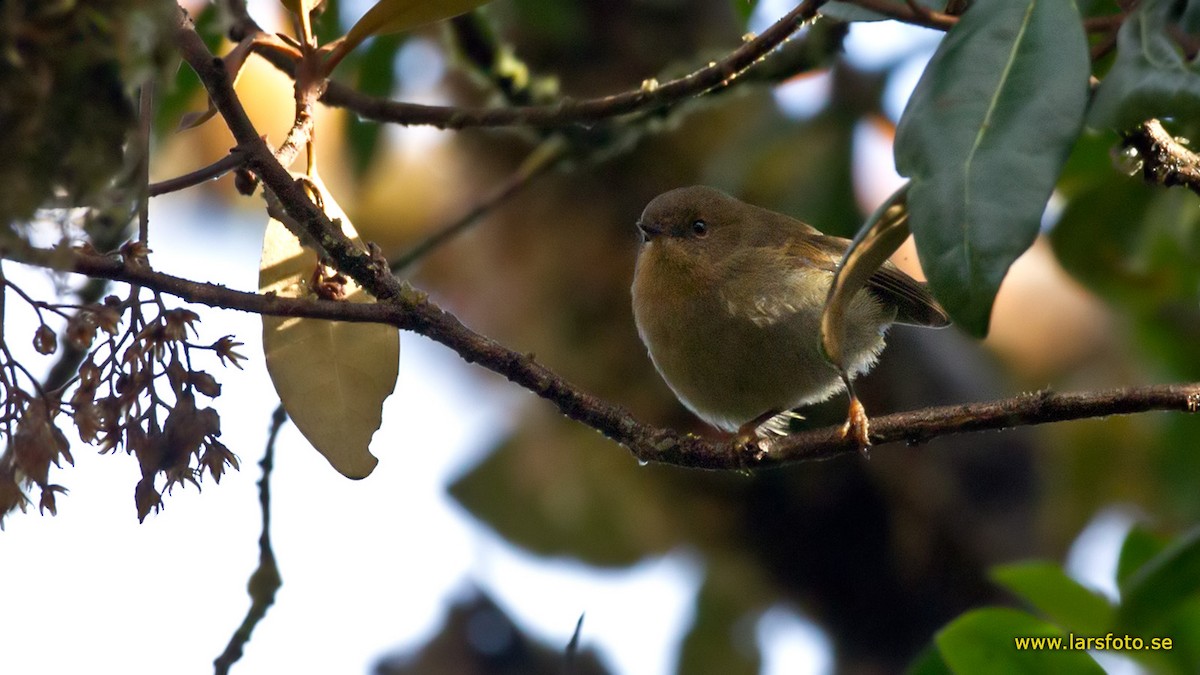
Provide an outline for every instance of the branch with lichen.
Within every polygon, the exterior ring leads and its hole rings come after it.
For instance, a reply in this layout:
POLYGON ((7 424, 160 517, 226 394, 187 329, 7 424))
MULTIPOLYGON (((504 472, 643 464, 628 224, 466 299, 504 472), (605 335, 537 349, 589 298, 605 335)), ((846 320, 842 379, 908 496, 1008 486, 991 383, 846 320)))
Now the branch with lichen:
POLYGON ((1200 155, 1188 148, 1185 142, 1172 136, 1156 118, 1145 122, 1133 131, 1124 135, 1124 145, 1137 151, 1144 179, 1149 183, 1170 187, 1175 186, 1183 186, 1200 195, 1200 155))
MULTIPOLYGON (((362 119, 405 125, 429 125, 444 129, 459 129, 469 127, 524 127, 551 128, 580 125, 673 106, 696 97, 729 87, 786 41, 804 24, 816 18, 819 8, 828 0, 805 0, 761 34, 744 42, 725 57, 684 76, 661 83, 649 78, 636 88, 613 95, 583 100, 565 99, 545 105, 474 108, 415 104, 366 95, 347 86, 332 81, 319 100, 326 105, 346 108, 362 119)), ((235 20, 230 34, 240 40, 261 30, 247 14, 243 3, 227 2, 235 20)), ((259 53, 274 65, 290 75, 295 75, 296 63, 278 50, 265 50, 259 53)))
MULTIPOLYGON (((371 304, 267 296, 189 280, 130 265, 116 258, 76 252, 64 257, 61 251, 38 249, 15 250, 0 248, 0 255, 12 260, 151 288, 196 304, 268 315, 386 324, 424 335, 454 350, 461 358, 499 374, 554 404, 563 415, 589 426, 629 449, 638 460, 702 469, 745 469, 766 468, 857 453, 857 445, 842 435, 840 425, 811 430, 762 441, 754 453, 734 441, 709 440, 641 423, 620 406, 597 398, 554 373, 532 356, 517 352, 471 330, 419 292, 405 286, 387 300, 371 304)), ((993 401, 921 409, 872 418, 870 439, 875 446, 901 442, 911 445, 946 435, 1161 410, 1195 412, 1200 404, 1200 383, 1145 386, 1076 393, 1041 392, 993 401)))
MULTIPOLYGON (((471 330, 420 293, 404 286, 388 272, 386 262, 362 252, 347 241, 278 163, 247 118, 218 60, 214 60, 185 19, 178 37, 183 56, 196 70, 252 166, 290 215, 320 243, 337 266, 380 300, 372 305, 266 297, 180 279, 145 270, 129 270, 118 261, 94 257, 75 259, 72 271, 134 283, 143 283, 193 302, 266 314, 384 323, 425 335, 453 349, 467 362, 480 364, 555 404, 564 415, 593 427, 630 450, 638 459, 702 468, 752 468, 828 457, 856 450, 854 444, 841 436, 839 427, 809 431, 763 442, 753 455, 733 442, 714 442, 643 424, 619 407, 594 397, 556 375, 544 365, 471 330)), ((875 445, 899 441, 914 443, 945 434, 1159 409, 1194 411, 1200 398, 1200 385, 1168 385, 1160 387, 1067 395, 1046 393, 997 402, 929 409, 879 417, 873 420, 871 440, 875 445)))
MULTIPOLYGON (((211 396, 218 388, 211 376, 190 366, 189 350, 208 349, 234 360, 232 337, 206 346, 187 343, 186 332, 196 320, 190 310, 167 310, 160 295, 173 294, 188 301, 264 314, 381 323, 423 334, 452 348, 463 358, 502 375, 553 403, 562 413, 601 432, 629 449, 638 459, 707 469, 756 468, 829 457, 855 450, 835 428, 812 430, 761 442, 751 449, 728 442, 701 439, 641 423, 620 407, 592 396, 533 359, 468 329, 454 317, 396 279, 387 261, 375 251, 366 251, 348 240, 285 167, 311 135, 311 109, 325 85, 302 75, 297 82, 297 120, 281 149, 272 149, 250 121, 234 91, 230 65, 212 55, 181 11, 176 34, 177 47, 205 86, 213 105, 238 142, 227 158, 157 189, 178 189, 238 167, 260 180, 270 199, 329 262, 379 299, 373 306, 318 300, 293 300, 241 292, 154 272, 145 262, 145 244, 131 244, 116 258, 98 254, 94 249, 36 249, 17 240, 0 243, 0 255, 14 261, 131 284, 128 299, 79 307, 76 320, 62 316, 79 331, 88 320, 116 328, 114 313, 130 312, 126 331, 107 335, 104 362, 85 361, 66 407, 84 437, 111 449, 121 447, 139 456, 143 476, 135 494, 140 517, 160 506, 160 478, 166 476, 166 487, 196 480, 205 469, 215 477, 236 460, 217 440, 216 412, 196 405, 193 391, 211 396), (140 288, 152 296, 143 304, 140 288), (143 318, 142 304, 153 312, 143 318)), ((695 97, 725 91, 732 83, 775 78, 815 64, 797 39, 776 50, 823 2, 806 0, 761 36, 751 39, 724 59, 682 78, 611 97, 575 103, 477 110, 444 108, 443 126, 486 125, 564 126, 565 147, 557 136, 545 143, 551 150, 530 163, 467 217, 437 234, 430 247, 461 230, 479 214, 513 192, 581 146, 577 122, 605 120, 616 129, 695 97)), ((874 418, 871 440, 878 445, 899 441, 916 443, 947 434, 1152 410, 1195 410, 1200 394, 1199 385, 1167 385, 1076 394, 1043 393, 999 401, 919 410, 874 418)), ((1139 149, 1159 167, 1153 175, 1165 184, 1184 184, 1196 191, 1196 156, 1159 126, 1146 125, 1142 132, 1151 144, 1139 149)), ((10 421, 10 438, 36 426, 53 436, 57 402, 38 391, 45 404, 25 404, 10 421)), ((0 462, 0 477, 11 474, 13 485, 29 475, 28 466, 0 462)), ((51 511, 57 486, 42 480, 43 501, 51 511)), ((17 379, 19 365, 10 358, 7 372, 17 379)), ((830 24, 834 41, 844 34, 844 27, 830 24)), ((36 338, 46 345, 51 337, 41 328, 36 338)), ((37 447, 60 447, 55 437, 37 447)), ((399 262, 420 258, 428 246, 399 262)))

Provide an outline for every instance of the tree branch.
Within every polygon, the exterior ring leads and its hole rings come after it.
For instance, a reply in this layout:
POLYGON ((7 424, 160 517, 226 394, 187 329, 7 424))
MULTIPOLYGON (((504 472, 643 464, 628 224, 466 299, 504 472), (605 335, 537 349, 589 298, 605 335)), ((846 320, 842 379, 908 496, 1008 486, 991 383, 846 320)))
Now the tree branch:
MULTIPOLYGON (((755 38, 744 43, 724 58, 686 76, 658 85, 645 84, 640 88, 609 96, 577 101, 567 99, 551 105, 478 108, 420 105, 370 96, 333 81, 319 101, 327 105, 347 108, 363 119, 406 125, 429 125, 444 129, 460 129, 466 127, 500 127, 519 126, 549 128, 591 123, 614 117, 668 106, 694 96, 729 86, 748 68, 758 62, 795 32, 802 24, 815 18, 819 8, 828 0, 805 0, 755 38)), ((269 62, 291 74, 296 65, 276 54, 263 53, 269 62)))
POLYGON ((1168 187, 1182 185, 1200 195, 1200 157, 1168 132, 1159 120, 1152 119, 1145 122, 1134 131, 1125 135, 1125 145, 1136 149, 1141 159, 1144 179, 1148 182, 1168 187))
POLYGON ((278 198, 289 214, 306 229, 310 240, 336 262, 339 269, 350 276, 378 299, 386 299, 400 292, 400 283, 391 273, 386 262, 373 257, 348 238, 309 197, 305 190, 282 165, 252 124, 235 92, 221 60, 213 56, 196 31, 185 11, 179 8, 179 23, 176 35, 176 42, 184 59, 196 72, 238 143, 238 148, 244 155, 247 165, 278 198))
MULTIPOLYGON (((901 22, 932 29, 946 31, 952 28, 960 20, 956 14, 948 12, 938 12, 920 5, 913 0, 844 0, 849 3, 875 13, 901 22)), ((1115 14, 1083 18, 1083 26, 1086 32, 1113 32, 1128 18, 1126 11, 1115 14)))
MULTIPOLYGON (((564 415, 592 427, 628 449, 638 460, 707 469, 745 469, 766 468, 857 453, 855 441, 842 437, 840 425, 805 431, 760 443, 760 451, 751 452, 733 441, 713 441, 643 424, 623 409, 589 394, 561 378, 530 355, 517 353, 470 329, 415 290, 407 288, 388 301, 371 304, 265 296, 163 274, 141 266, 130 266, 115 258, 64 250, 13 249, 11 243, 0 245, 0 256, 14 261, 138 285, 173 295, 191 303, 269 315, 387 324, 424 335, 454 350, 465 361, 483 366, 553 403, 564 415)), ((915 444, 945 435, 1157 410, 1195 412, 1200 405, 1200 383, 1122 388, 1091 392, 1058 394, 1046 391, 995 401, 929 408, 874 417, 871 422, 871 442, 877 446, 897 442, 915 444)))
POLYGON ((231 666, 241 658, 245 645, 250 639, 254 629, 274 602, 276 594, 282 583, 270 539, 270 475, 272 470, 275 445, 279 432, 287 417, 281 404, 273 414, 269 435, 263 457, 259 464, 262 471, 262 477, 258 483, 262 528, 259 540, 260 557, 259 565, 252 574, 248 583, 248 590, 252 603, 242 623, 232 636, 224 651, 214 661, 214 671, 216 675, 227 675, 231 666))
POLYGON ((846 0, 851 4, 901 22, 932 29, 946 31, 953 27, 958 22, 958 17, 953 15, 935 11, 906 2, 899 2, 892 0, 846 0))
MULTIPOLYGON (((364 304, 264 296, 165 275, 140 266, 132 267, 114 259, 59 250, 0 249, 1 255, 18 261, 141 285, 197 303, 265 314, 387 324, 427 336, 449 347, 468 363, 478 363, 555 404, 563 414, 595 429, 629 449, 638 459, 706 469, 742 469, 772 466, 857 452, 855 441, 841 437, 840 426, 813 430, 761 442, 755 452, 732 441, 716 442, 642 424, 622 408, 599 399, 565 381, 529 355, 519 354, 469 329, 422 294, 400 283, 389 271, 386 263, 354 246, 314 203, 279 163, 246 116, 219 61, 212 56, 184 16, 178 36, 181 53, 198 74, 246 156, 248 164, 278 198, 288 212, 323 247, 337 266, 380 300, 377 304, 364 304)), ((994 402, 934 408, 874 418, 871 439, 876 445, 900 441, 916 443, 941 435, 1151 410, 1195 410, 1200 401, 1200 384, 1135 388, 1078 394, 1042 393, 994 402)), ((798 10, 819 5, 820 1, 802 3, 798 10)))
POLYGON ((242 165, 243 159, 236 150, 209 165, 177 177, 150 184, 147 193, 152 197, 189 188, 220 177, 242 165))
POLYGON ((481 201, 456 220, 435 231, 391 262, 392 271, 398 274, 419 261, 444 244, 469 228, 490 211, 509 199, 536 178, 547 173, 569 156, 569 147, 564 140, 558 137, 551 137, 535 148, 515 172, 481 201))

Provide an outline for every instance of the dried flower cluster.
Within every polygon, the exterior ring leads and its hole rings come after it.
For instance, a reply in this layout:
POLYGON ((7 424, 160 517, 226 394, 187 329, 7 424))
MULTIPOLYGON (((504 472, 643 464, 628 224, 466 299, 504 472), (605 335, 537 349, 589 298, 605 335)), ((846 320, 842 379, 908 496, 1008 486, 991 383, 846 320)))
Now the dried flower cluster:
MULTIPOLYGON (((45 391, 27 369, 13 359, 5 342, 0 339, 0 391, 3 395, 3 408, 0 412, 0 435, 8 436, 7 450, 0 457, 0 526, 4 515, 31 502, 25 491, 35 486, 40 490, 39 510, 56 513, 55 495, 67 490, 49 481, 50 465, 61 466, 61 458, 73 464, 67 438, 56 421, 63 415, 73 421, 81 441, 97 446, 101 453, 125 452, 137 456, 142 476, 134 491, 139 520, 162 507, 161 493, 187 481, 199 487, 205 472, 218 482, 228 466, 239 468, 236 456, 220 441, 220 419, 215 409, 197 404, 197 393, 210 399, 218 397, 222 388, 213 375, 191 365, 194 350, 211 350, 223 364, 239 366, 238 343, 229 335, 205 346, 191 342, 199 316, 188 309, 166 307, 156 292, 148 302, 136 287, 125 301, 111 295, 101 303, 80 306, 54 305, 33 300, 8 280, 3 285, 27 301, 41 318, 48 311, 67 320, 60 339, 86 354, 74 381, 55 391, 45 391)), ((56 353, 60 335, 43 321, 32 336, 35 349, 43 355, 56 353)))

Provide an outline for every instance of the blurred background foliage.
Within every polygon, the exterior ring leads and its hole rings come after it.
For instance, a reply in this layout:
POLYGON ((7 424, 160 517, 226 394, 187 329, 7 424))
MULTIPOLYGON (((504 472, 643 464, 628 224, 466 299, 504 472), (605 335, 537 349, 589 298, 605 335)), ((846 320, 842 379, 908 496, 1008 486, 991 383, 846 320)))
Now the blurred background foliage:
MULTIPOLYGON (((706 574, 679 660, 680 673, 756 673, 761 659, 746 626, 771 606, 790 606, 828 632, 839 673, 896 672, 912 662, 940 628, 971 607, 1018 602, 987 575, 996 564, 1031 558, 1063 562, 1075 538, 1100 511, 1116 504, 1161 533, 1180 531, 1200 520, 1200 418, 1159 414, 942 438, 920 447, 879 447, 868 462, 853 456, 745 476, 641 465, 607 440, 530 398, 507 439, 447 489, 474 517, 512 543, 538 555, 573 558, 598 567, 621 567, 682 547, 698 556, 706 574)), ((809 72, 797 72, 784 86, 808 80, 812 111, 791 113, 770 86, 754 83, 622 126, 606 123, 568 131, 571 157, 408 271, 412 281, 478 331, 538 358, 562 375, 646 421, 704 435, 712 432, 681 408, 655 372, 633 327, 628 291, 637 244, 633 223, 649 198, 674 187, 703 182, 847 236, 895 185, 889 145, 896 118, 885 97, 911 63, 904 52, 871 69, 841 53, 846 27, 826 20, 807 30, 809 72)), ((980 344, 955 331, 895 331, 878 368, 859 385, 868 410, 879 413, 976 400, 1043 388, 1072 389, 1200 379, 1200 251, 1195 194, 1143 185, 1111 130, 1085 134, 1069 161, 1041 239, 1013 268, 997 300, 990 337, 980 344)), ((741 0, 616 0, 605 2, 498 0, 466 19, 511 60, 489 68, 464 40, 470 26, 434 26, 411 35, 375 39, 341 65, 335 77, 369 93, 464 105, 533 101, 554 90, 578 99, 625 90, 648 78, 683 74, 725 53, 746 31, 754 4, 741 0)), ((319 122, 322 174, 361 232, 393 258, 466 211, 516 170, 546 132, 474 129, 454 133, 382 127, 325 109, 319 122)), ((220 158, 233 143, 220 123, 172 134, 181 113, 203 106, 194 77, 185 67, 161 102, 159 179, 220 158)), ((382 661, 378 672, 554 672, 538 650, 520 639, 511 661, 466 663, 460 644, 466 613, 483 612, 513 631, 500 609, 482 596, 459 607, 413 667, 382 661)), ((237 87, 261 132, 277 140, 291 123, 291 82, 254 58, 237 87)), ((336 0, 329 0, 316 28, 325 40, 348 27, 336 0)), ((845 405, 839 400, 808 411, 808 425, 839 423, 845 405)), ((202 31, 216 42, 223 25, 214 7, 196 9, 202 31)), ((256 200, 237 200, 229 179, 204 188, 241 208, 262 208, 256 200)), ((479 370, 480 392, 491 391, 497 378, 479 370)), ((915 271, 915 253, 905 248, 897 262, 915 271)), ((1093 2, 1087 11, 1111 14, 1116 3, 1093 2)), ((577 672, 601 672, 591 662, 577 672)))

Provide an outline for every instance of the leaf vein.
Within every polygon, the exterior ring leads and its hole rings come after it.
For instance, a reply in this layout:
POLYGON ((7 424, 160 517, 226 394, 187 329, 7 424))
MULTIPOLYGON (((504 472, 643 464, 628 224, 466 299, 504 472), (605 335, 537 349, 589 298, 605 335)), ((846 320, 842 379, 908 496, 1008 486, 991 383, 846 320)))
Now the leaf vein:
POLYGON ((970 210, 971 198, 971 175, 975 157, 990 127, 993 115, 998 105, 1000 97, 1008 82, 1025 34, 1030 22, 1030 18, 1038 0, 1031 0, 1028 5, 997 85, 992 95, 976 136, 964 163, 964 182, 963 186, 964 202, 964 222, 962 230, 964 256, 968 265, 968 272, 974 278, 975 268, 973 262, 974 254, 970 236, 971 226, 970 210))

